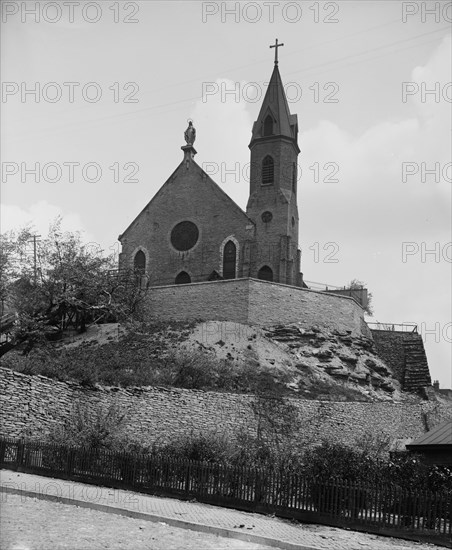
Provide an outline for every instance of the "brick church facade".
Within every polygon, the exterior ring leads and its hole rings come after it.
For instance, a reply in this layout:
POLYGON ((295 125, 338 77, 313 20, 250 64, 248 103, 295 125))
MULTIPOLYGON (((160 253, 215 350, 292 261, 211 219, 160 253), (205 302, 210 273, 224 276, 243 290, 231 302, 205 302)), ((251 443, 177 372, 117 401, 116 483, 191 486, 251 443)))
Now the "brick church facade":
POLYGON ((190 138, 182 148, 184 156, 181 163, 152 199, 118 239, 121 243, 120 269, 133 269, 141 273, 150 286, 169 285, 226 279, 253 278, 300 287, 304 286, 300 269, 300 251, 298 247, 297 158, 300 151, 297 142, 298 127, 297 116, 290 113, 279 70, 276 55, 273 73, 257 119, 253 125, 250 146, 251 157, 249 201, 245 212, 204 172, 194 159, 196 151, 190 138))

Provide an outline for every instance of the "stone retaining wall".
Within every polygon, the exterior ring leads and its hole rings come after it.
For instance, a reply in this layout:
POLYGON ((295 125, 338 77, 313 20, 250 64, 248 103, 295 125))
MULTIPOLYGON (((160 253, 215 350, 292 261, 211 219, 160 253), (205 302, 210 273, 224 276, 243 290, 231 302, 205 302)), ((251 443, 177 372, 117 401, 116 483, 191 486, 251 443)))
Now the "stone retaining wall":
POLYGON ((245 324, 268 326, 272 324, 284 324, 297 323, 302 327, 308 329, 315 325, 330 329, 345 330, 350 331, 354 336, 372 336, 364 320, 363 310, 353 298, 249 278, 239 279, 154 287, 150 289, 145 306, 146 313, 151 319, 168 320, 215 320, 239 322, 245 324))
MULTIPOLYGON (((74 404, 80 402, 94 408, 98 404, 106 408, 113 404, 119 405, 122 410, 127 410, 127 430, 132 437, 149 442, 167 440, 193 432, 226 431, 232 434, 241 427, 253 432, 256 428, 256 418, 251 405, 255 397, 248 395, 153 387, 140 389, 126 389, 112 388, 88 389, 76 384, 55 381, 42 376, 29 376, 0 367, 0 432, 3 436, 18 437, 25 435, 40 438, 54 426, 63 422, 69 415, 74 404)), ((416 438, 434 425, 446 418, 452 418, 452 409, 433 402, 423 401, 407 403, 377 402, 373 403, 308 401, 290 398, 298 411, 297 431, 300 438, 308 443, 315 443, 323 438, 352 444, 357 437, 386 433, 394 439, 405 439, 416 438)))

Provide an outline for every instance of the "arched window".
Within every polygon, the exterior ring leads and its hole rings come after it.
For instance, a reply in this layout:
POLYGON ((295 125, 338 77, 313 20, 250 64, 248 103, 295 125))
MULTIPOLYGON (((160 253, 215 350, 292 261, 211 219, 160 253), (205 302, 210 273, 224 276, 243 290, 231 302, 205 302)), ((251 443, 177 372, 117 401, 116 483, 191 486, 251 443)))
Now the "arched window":
POLYGON ((272 269, 268 266, 264 266, 259 270, 258 275, 258 279, 268 281, 273 281, 273 273, 272 269))
POLYGON ((225 244, 223 251, 223 279, 232 279, 236 278, 236 260, 237 252, 235 243, 230 240, 225 244))
POLYGON ((274 162, 272 157, 268 155, 263 159, 262 168, 262 184, 272 184, 274 181, 274 162))
POLYGON ((191 279, 189 274, 184 271, 182 271, 176 276, 175 280, 175 284, 184 284, 191 283, 191 279))
POLYGON ((264 130, 263 134, 264 136, 268 136, 273 135, 273 120, 271 116, 272 115, 267 115, 267 116, 264 121, 264 130))
POLYGON ((137 274, 143 275, 145 274, 146 266, 146 257, 143 251, 139 250, 135 255, 134 260, 134 269, 137 274))

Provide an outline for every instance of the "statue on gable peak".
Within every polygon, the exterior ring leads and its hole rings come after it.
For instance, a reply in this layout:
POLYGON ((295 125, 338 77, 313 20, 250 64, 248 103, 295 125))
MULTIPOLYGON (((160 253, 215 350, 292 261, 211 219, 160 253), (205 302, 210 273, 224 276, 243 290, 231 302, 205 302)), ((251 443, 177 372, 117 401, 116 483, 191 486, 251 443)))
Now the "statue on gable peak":
POLYGON ((189 120, 189 125, 187 129, 185 130, 184 135, 185 140, 188 146, 189 145, 193 145, 196 138, 196 129, 195 129, 191 120, 189 120))

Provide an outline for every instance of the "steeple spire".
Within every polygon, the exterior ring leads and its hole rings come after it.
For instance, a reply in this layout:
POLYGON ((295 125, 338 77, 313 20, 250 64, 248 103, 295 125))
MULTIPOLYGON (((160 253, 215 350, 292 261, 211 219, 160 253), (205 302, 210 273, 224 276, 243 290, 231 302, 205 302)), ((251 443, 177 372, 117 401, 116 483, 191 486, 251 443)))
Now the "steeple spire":
MULTIPOLYGON (((289 107, 279 71, 277 53, 275 55, 275 62, 273 72, 259 113, 258 117, 253 126, 250 147, 256 139, 272 136, 281 136, 292 139, 298 149, 297 140, 298 129, 297 116, 290 113, 289 107)), ((269 47, 275 47, 275 51, 277 52, 277 48, 283 45, 276 40, 276 44, 269 47)))

